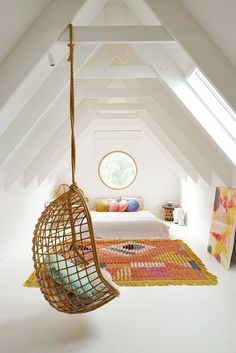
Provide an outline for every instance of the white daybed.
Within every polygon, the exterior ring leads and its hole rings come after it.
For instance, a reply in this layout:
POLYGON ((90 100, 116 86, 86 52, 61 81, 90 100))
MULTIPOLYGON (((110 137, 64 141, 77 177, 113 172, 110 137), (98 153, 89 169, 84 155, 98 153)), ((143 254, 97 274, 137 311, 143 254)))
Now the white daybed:
POLYGON ((142 211, 130 212, 101 212, 91 211, 92 218, 94 231, 96 238, 109 239, 121 239, 132 238, 136 239, 153 238, 167 238, 169 235, 169 226, 160 220, 149 211, 147 210, 140 210, 142 211))

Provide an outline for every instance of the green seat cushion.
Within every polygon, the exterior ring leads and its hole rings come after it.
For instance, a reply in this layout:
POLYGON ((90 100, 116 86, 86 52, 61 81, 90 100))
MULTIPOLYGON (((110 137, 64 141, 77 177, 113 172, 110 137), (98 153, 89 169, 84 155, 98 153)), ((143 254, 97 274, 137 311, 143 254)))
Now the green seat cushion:
POLYGON ((89 275, 88 270, 83 270, 77 265, 76 265, 71 261, 57 254, 51 254, 46 257, 46 267, 49 274, 58 284, 63 286, 67 291, 72 292, 77 295, 84 295, 89 297, 94 294, 94 290, 88 279, 92 280, 91 276, 94 274, 89 275))

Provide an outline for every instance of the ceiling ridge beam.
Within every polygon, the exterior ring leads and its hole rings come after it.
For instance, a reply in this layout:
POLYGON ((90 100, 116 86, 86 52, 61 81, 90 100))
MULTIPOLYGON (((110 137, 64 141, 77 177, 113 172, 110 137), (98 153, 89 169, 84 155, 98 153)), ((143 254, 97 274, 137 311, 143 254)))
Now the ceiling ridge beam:
POLYGON ((221 93, 232 108, 236 111, 236 96, 235 92, 236 70, 231 63, 213 41, 201 27, 194 18, 182 4, 179 0, 146 0, 147 3, 171 34, 181 45, 192 58, 201 71, 205 74, 217 90, 221 93))
POLYGON ((61 33, 71 21, 74 16, 80 9, 86 0, 52 0, 47 7, 36 20, 27 32, 7 57, 0 67, 0 79, 1 85, 0 108, 4 105, 9 98, 20 85, 33 67, 37 64, 44 54, 49 50, 52 45, 58 38, 61 33))

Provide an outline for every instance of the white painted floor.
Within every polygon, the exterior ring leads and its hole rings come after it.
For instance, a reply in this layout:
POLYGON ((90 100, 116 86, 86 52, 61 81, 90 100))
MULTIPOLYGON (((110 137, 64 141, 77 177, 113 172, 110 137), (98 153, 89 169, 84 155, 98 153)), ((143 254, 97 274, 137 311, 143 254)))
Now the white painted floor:
POLYGON ((220 283, 216 286, 185 286, 120 288, 121 294, 120 298, 98 310, 84 315, 67 315, 56 312, 45 302, 39 290, 35 289, 26 289, 21 284, 31 271, 30 251, 27 256, 21 255, 2 267, 0 277, 1 284, 0 307, 0 353, 7 353, 129 353, 236 353, 236 269, 234 265, 230 271, 224 270, 205 250, 207 239, 200 241, 200 237, 192 233, 185 227, 176 226, 172 232, 172 237, 182 237, 192 248, 207 266, 208 270, 217 275, 220 283))

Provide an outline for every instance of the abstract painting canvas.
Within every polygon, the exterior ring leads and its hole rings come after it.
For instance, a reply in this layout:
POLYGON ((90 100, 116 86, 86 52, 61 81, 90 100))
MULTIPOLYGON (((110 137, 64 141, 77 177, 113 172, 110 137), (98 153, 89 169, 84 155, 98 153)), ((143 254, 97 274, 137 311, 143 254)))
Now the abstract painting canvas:
POLYGON ((215 197, 212 218, 210 233, 210 237, 209 241, 208 250, 215 258, 224 268, 228 269, 230 268, 231 258, 234 246, 234 242, 236 225, 236 190, 225 188, 227 187, 217 187, 215 197))

